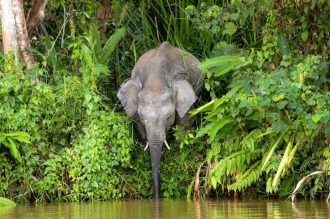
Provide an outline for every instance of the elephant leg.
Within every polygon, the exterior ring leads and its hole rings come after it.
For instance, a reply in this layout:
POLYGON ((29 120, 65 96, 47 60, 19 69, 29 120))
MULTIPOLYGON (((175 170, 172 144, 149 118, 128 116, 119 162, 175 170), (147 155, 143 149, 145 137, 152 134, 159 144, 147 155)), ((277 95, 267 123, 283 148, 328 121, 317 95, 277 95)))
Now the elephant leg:
MULTIPOLYGON (((191 118, 187 113, 183 118, 181 118, 178 116, 176 117, 177 121, 177 123, 179 126, 182 134, 185 135, 187 130, 191 127, 191 122, 190 124, 191 118)), ((179 140, 176 141, 177 144, 180 144, 181 142, 180 138, 179 140)))
POLYGON ((179 117, 178 120, 180 122, 178 122, 181 129, 184 130, 188 130, 191 126, 191 122, 190 124, 191 119, 190 115, 187 114, 182 118, 179 117))
POLYGON ((137 132, 138 136, 138 138, 140 141, 145 143, 147 141, 147 137, 145 128, 141 123, 137 122, 134 125, 135 131, 137 132))

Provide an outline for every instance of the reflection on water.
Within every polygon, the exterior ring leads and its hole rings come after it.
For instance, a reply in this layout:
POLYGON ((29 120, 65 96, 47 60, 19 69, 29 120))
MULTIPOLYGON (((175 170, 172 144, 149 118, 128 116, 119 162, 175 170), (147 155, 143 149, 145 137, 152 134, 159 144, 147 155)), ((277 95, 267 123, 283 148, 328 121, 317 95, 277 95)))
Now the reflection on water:
POLYGON ((128 201, 102 202, 84 203, 73 203, 51 204, 35 206, 18 206, 14 208, 0 208, 0 219, 17 219, 21 218, 28 219, 36 218, 41 219, 101 219, 105 218, 110 219, 185 219, 214 219, 223 218, 230 219, 253 218, 307 218, 330 218, 330 205, 324 202, 308 201, 302 201, 294 203, 283 201, 247 201, 215 200, 190 201, 182 200, 130 200, 128 201))

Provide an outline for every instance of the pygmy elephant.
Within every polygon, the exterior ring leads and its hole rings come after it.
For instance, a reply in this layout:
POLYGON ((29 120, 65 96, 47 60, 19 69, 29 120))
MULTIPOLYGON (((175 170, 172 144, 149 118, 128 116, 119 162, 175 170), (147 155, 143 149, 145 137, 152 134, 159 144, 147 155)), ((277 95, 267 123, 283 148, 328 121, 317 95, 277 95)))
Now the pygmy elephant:
POLYGON ((148 51, 141 56, 137 62, 131 74, 131 78, 125 81, 120 88, 117 95, 128 116, 135 120, 138 132, 141 138, 145 140, 147 144, 146 149, 149 147, 151 157, 154 194, 155 198, 159 198, 160 194, 160 184, 159 179, 161 150, 163 143, 169 148, 166 139, 166 133, 174 123, 177 111, 179 121, 184 119, 189 109, 196 100, 196 95, 202 86, 203 80, 202 71, 196 66, 199 62, 197 58, 187 52, 172 46, 167 42, 163 42, 160 46, 148 51))

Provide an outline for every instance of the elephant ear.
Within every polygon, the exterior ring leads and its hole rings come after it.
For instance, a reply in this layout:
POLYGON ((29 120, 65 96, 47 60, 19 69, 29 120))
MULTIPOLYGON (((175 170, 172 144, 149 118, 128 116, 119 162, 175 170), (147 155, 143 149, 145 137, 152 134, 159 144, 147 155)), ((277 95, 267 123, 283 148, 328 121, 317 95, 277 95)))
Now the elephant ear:
POLYGON ((177 103, 176 104, 176 110, 182 119, 193 104, 197 99, 196 95, 191 85, 188 81, 184 80, 178 80, 173 82, 173 88, 176 92, 177 103))
POLYGON ((117 94, 117 96, 125 110, 126 114, 130 117, 131 117, 137 112, 138 104, 138 94, 142 86, 141 87, 141 83, 133 79, 130 79, 128 80, 122 84, 117 94))

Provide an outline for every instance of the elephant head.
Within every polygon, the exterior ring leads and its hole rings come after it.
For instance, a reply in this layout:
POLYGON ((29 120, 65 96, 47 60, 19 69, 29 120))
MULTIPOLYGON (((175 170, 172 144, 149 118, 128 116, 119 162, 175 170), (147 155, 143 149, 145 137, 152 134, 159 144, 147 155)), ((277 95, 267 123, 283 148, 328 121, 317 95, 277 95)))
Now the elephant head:
MULTIPOLYGON (((138 123, 140 135, 145 136, 147 144, 146 148, 149 147, 151 157, 153 181, 154 192, 155 198, 159 198, 160 194, 160 183, 159 181, 161 150, 164 143, 169 148, 166 139, 166 133, 175 122, 176 111, 180 118, 184 117, 189 109, 196 100, 196 94, 190 81, 181 76, 188 72, 183 66, 173 62, 165 56, 155 54, 143 63, 143 55, 140 59, 133 70, 131 79, 123 83, 118 92, 117 96, 124 107, 126 114, 134 119, 138 123)), ((169 47, 174 49, 179 50, 174 47, 169 47)))

